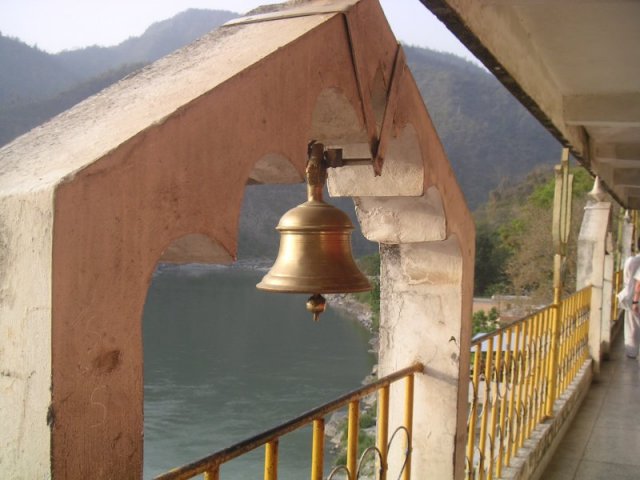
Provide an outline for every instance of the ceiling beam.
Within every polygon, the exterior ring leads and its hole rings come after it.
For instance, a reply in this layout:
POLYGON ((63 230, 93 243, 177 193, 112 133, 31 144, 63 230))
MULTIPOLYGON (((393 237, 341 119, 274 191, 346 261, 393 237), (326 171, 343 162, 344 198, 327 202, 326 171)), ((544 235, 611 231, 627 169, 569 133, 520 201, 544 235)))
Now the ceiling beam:
MULTIPOLYGON (((597 143, 595 146, 595 156, 602 162, 620 163, 625 162, 640 162, 640 143, 597 143)), ((621 163, 619 166, 623 166, 621 163)))
POLYGON ((616 187, 620 186, 624 186, 628 188, 633 188, 640 189, 640 168, 616 168, 613 173, 613 180, 616 187))
POLYGON ((635 127, 640 126, 640 93, 626 93, 622 94, 580 95, 563 96, 564 121, 569 125, 598 126, 624 126, 635 127))

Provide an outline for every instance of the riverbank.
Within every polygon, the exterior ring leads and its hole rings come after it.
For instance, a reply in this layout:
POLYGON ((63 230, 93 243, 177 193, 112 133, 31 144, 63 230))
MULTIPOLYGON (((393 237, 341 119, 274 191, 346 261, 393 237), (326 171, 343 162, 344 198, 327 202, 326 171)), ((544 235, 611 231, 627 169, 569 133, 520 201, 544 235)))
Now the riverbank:
MULTIPOLYGON (((359 301, 351 294, 327 294, 326 298, 329 306, 341 311, 347 316, 357 321, 370 332, 371 336, 369 342, 370 347, 369 352, 374 354, 377 361, 378 345, 378 333, 373 321, 373 313, 370 306, 359 301)), ((337 465, 344 465, 346 461, 346 454, 347 440, 346 429, 348 417, 346 411, 339 411, 330 416, 326 426, 325 433, 328 440, 337 465)), ((375 422, 377 406, 376 395, 372 393, 361 402, 359 443, 361 452, 365 448, 375 444, 375 422)), ((373 478, 373 462, 367 462, 360 478, 368 480, 373 478)), ((371 373, 363 379, 362 384, 365 385, 377 379, 377 362, 373 367, 371 373)))
POLYGON ((372 312, 370 306, 359 301, 351 294, 344 294, 325 294, 329 308, 334 308, 341 311, 358 322, 370 332, 371 336, 369 341, 370 347, 370 352, 377 356, 378 348, 378 332, 374 325, 372 312))

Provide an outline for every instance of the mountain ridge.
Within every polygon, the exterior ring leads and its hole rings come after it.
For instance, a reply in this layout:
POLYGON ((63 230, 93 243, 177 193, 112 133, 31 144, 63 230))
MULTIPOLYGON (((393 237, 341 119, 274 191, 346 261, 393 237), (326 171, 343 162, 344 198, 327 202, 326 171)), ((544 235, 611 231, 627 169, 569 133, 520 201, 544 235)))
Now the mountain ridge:
MULTIPOLYGON (((469 206, 473 210, 488 199, 489 193, 502 183, 523 177, 538 165, 551 165, 557 161, 561 147, 489 72, 469 61, 451 54, 404 45, 407 61, 469 206)), ((113 47, 89 47, 52 55, 0 34, 0 123, 0 146, 141 67, 178 48, 182 47, 237 15, 230 12, 192 9, 152 25, 139 37, 132 37, 113 47)), ((304 200, 296 189, 285 188, 278 194, 248 187, 245 227, 253 231, 249 234, 241 234, 241 251, 250 251, 252 256, 260 256, 263 252, 251 247, 251 238, 262 241, 271 236, 280 214, 304 200), (251 201, 264 205, 278 204, 266 212, 249 205, 251 201), (260 200, 265 195, 270 198, 271 203, 260 200)), ((352 214, 351 202, 339 200, 343 209, 346 204, 352 214)), ((263 250, 273 252, 274 244, 263 250)))

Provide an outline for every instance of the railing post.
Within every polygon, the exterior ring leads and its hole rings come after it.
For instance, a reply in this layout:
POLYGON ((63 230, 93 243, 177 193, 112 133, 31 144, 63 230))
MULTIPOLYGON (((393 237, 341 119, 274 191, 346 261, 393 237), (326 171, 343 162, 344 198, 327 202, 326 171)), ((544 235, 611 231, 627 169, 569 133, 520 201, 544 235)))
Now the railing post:
POLYGON ((555 184, 552 229, 552 236, 555 254, 554 259, 553 286, 553 303, 551 307, 551 341, 550 362, 548 372, 548 392, 545 411, 547 417, 553 416, 553 405, 556 399, 559 352, 560 343, 559 341, 561 316, 562 270, 563 259, 566 254, 571 221, 571 208, 573 175, 569 173, 569 148, 563 148, 560 164, 555 167, 555 184))
POLYGON ((219 466, 217 465, 207 470, 204 474, 204 480, 219 480, 219 466))
POLYGON ((404 424, 407 431, 407 454, 405 468, 403 472, 402 480, 411 480, 411 463, 412 437, 413 414, 414 400, 414 374, 408 375, 405 380, 405 413, 404 424))
POLYGON ((379 390, 378 398, 377 441, 377 447, 380 453, 380 473, 379 480, 386 480, 388 460, 388 445, 387 447, 388 437, 389 409, 389 397, 390 389, 388 385, 379 390))
POLYGON ((481 351, 481 344, 478 344, 475 348, 473 364, 473 372, 471 386, 473 396, 469 416, 466 461, 467 459, 468 471, 467 479, 471 479, 474 478, 474 465, 473 463, 475 448, 476 427, 478 414, 479 387, 480 369, 482 352, 481 351))
POLYGON ((324 418, 320 418, 313 421, 312 446, 311 480, 322 480, 323 474, 324 450, 324 418))
POLYGON ((610 341, 609 328, 609 309, 610 287, 607 287, 608 265, 607 257, 610 257, 607 237, 609 233, 611 206, 610 202, 590 202, 585 208, 582 224, 578 238, 576 288, 580 290, 588 285, 592 286, 591 299, 591 308, 589 322, 589 350, 593 363, 593 369, 594 379, 598 379, 600 374, 601 361, 610 341))
POLYGON ((265 450, 264 480, 277 480, 278 447, 278 440, 274 440, 265 444, 265 450))
POLYGON ((612 250, 613 244, 609 233, 606 240, 607 246, 607 250, 604 256, 602 294, 601 332, 602 346, 602 354, 604 359, 608 359, 610 354, 612 337, 611 334, 611 328, 615 320, 612 316, 614 296, 618 292, 614 290, 615 277, 614 262, 614 256, 612 250))
POLYGON ((553 406, 556 398, 560 339, 561 285, 560 274, 560 270, 562 259, 561 255, 557 254, 554 257, 554 282, 553 303, 551 306, 551 340, 549 356, 549 364, 547 382, 548 386, 545 413, 546 417, 553 417, 553 406))
POLYGON ((356 479, 358 456, 359 415, 359 401, 353 401, 349 403, 348 412, 348 429, 347 452, 347 467, 351 479, 356 479))

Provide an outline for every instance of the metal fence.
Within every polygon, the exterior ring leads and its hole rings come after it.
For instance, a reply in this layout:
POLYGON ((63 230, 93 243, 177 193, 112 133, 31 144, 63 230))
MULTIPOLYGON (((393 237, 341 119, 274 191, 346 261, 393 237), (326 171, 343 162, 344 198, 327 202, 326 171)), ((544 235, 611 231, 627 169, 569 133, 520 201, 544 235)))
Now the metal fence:
POLYGON ((611 308, 611 319, 612 323, 617 323, 620 312, 620 308, 618 300, 617 293, 622 289, 623 285, 623 270, 618 270, 620 271, 615 272, 613 278, 613 282, 611 308))
POLYGON ((557 305, 551 305, 496 331, 472 341, 472 360, 469 395, 468 438, 466 456, 466 471, 468 479, 489 479, 501 477, 503 467, 507 466, 539 423, 552 414, 553 404, 569 385, 588 356, 588 328, 591 288, 587 287, 563 300, 557 305))
POLYGON ((172 470, 157 477, 156 480, 174 480, 189 479, 202 474, 206 480, 217 480, 221 477, 220 468, 224 463, 263 446, 265 450, 264 461, 264 480, 278 480, 278 445, 280 437, 312 423, 311 480, 321 480, 324 475, 324 428, 326 416, 344 407, 348 407, 347 432, 347 458, 346 465, 336 466, 328 475, 327 479, 337 479, 339 475, 349 480, 357 480, 360 476, 364 460, 371 458, 376 460, 379 479, 385 480, 387 472, 387 456, 391 443, 396 439, 404 439, 404 460, 400 479, 410 480, 411 476, 410 466, 412 434, 414 375, 423 371, 423 365, 415 364, 378 380, 312 410, 289 421, 192 463, 172 470), (360 404, 362 399, 377 392, 378 398, 377 428, 376 445, 368 448, 358 457, 358 447, 360 404), (393 433, 389 437, 389 406, 390 384, 405 379, 405 408, 403 424, 396 427, 393 433))

